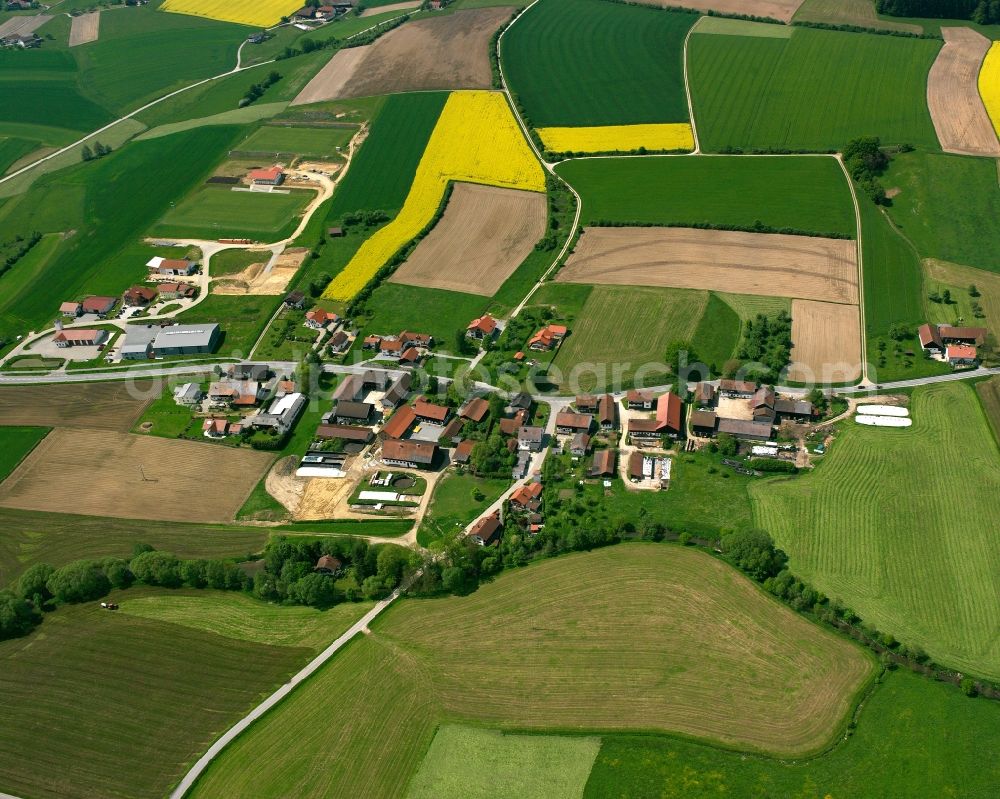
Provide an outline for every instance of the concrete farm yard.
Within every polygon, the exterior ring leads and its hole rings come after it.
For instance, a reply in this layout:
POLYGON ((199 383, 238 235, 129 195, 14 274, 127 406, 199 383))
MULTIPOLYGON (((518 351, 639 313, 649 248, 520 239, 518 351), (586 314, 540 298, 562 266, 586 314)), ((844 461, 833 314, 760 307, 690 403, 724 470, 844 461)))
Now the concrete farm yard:
POLYGON ((96 8, 71 0, 48 9, 9 0, 0 11, 0 457, 0 653, 4 661, 0 793, 20 797, 336 796, 555 799, 674 796, 993 796, 1000 774, 987 757, 1000 721, 994 507, 1000 452, 1000 268, 995 220, 1000 210, 1000 12, 989 3, 939 0, 929 20, 925 0, 716 0, 677 10, 662 0, 449 0, 312 5, 174 0, 96 8))

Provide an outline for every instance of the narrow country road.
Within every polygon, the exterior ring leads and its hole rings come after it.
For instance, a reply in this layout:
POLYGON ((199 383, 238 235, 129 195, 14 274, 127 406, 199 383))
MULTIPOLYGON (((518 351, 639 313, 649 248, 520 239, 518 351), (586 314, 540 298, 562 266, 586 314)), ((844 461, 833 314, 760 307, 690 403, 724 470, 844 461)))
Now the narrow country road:
MULTIPOLYGON (((221 736, 198 760, 187 773, 170 795, 170 799, 182 799, 209 765, 227 746, 256 721, 279 703, 301 683, 317 671, 354 637, 365 630, 369 624, 400 596, 404 588, 400 587, 387 598, 380 601, 360 619, 276 691, 269 696, 249 713, 221 736)), ((1 794, 0 799, 6 799, 1 794)))

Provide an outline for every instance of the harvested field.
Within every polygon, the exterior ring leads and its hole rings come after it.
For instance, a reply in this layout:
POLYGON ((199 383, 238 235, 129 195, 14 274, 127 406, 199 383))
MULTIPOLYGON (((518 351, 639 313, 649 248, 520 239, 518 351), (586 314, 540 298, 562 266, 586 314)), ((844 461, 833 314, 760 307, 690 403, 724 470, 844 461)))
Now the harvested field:
POLYGON ((399 2, 381 6, 377 6, 365 9, 360 15, 360 17, 368 17, 393 12, 419 8, 421 4, 421 0, 409 0, 406 2, 399 2))
POLYGON ((128 381, 115 382, 14 386, 0 386, 0 425, 15 425, 65 427, 83 427, 108 430, 127 431, 134 425, 150 401, 162 393, 162 386, 152 381, 128 381))
POLYGON ((893 30, 910 33, 919 34, 923 32, 923 26, 880 19, 875 10, 872 0, 804 0, 796 15, 796 21, 810 21, 836 25, 841 24, 855 25, 880 30, 893 30))
POLYGON ((293 105, 356 97, 366 97, 400 92, 448 89, 488 89, 491 85, 491 70, 489 58, 489 43, 493 34, 511 15, 513 8, 501 7, 461 11, 448 15, 419 20, 397 28, 370 45, 339 51, 293 101, 293 105))
POLYGON ((725 13, 774 18, 786 23, 790 21, 804 0, 637 0, 643 4, 664 7, 681 7, 702 11, 716 11, 725 13))
POLYGON ((215 445, 87 429, 57 429, 41 442, 0 487, 0 505, 13 508, 138 519, 156 519, 176 521, 231 521, 274 457, 268 453, 215 445))
POLYGON ((423 239, 405 263, 389 279, 397 283, 492 296, 528 255, 545 232, 546 220, 546 196, 541 193, 458 182, 454 187, 444 215, 427 237, 423 239))
POLYGON ((792 303, 792 340, 791 365, 788 372, 788 379, 797 382, 843 383, 856 380, 861 373, 860 328, 860 318, 858 306, 852 305, 796 299, 792 303))
POLYGON ((27 36, 41 27, 53 17, 51 15, 37 14, 28 16, 18 16, 12 17, 0 24, 0 38, 12 35, 18 35, 27 36))
POLYGON ((929 72, 927 91, 927 103, 943 151, 953 153, 992 156, 1000 156, 1000 144, 978 88, 979 71, 992 42, 968 27, 941 27, 945 43, 929 72))
POLYGON ((213 279, 211 285, 211 293, 223 295, 260 295, 271 296, 283 294, 310 251, 306 248, 294 248, 279 255, 269 271, 264 271, 271 256, 271 251, 261 251, 262 262, 253 264, 240 272, 213 279))
POLYGON ((99 34, 100 11, 96 11, 73 17, 69 38, 69 46, 72 47, 92 42, 98 40, 99 34))
POLYGON ((592 227, 587 229, 556 280, 564 282, 694 288, 769 296, 783 296, 831 302, 858 303, 856 251, 854 241, 814 237, 678 228, 592 227))

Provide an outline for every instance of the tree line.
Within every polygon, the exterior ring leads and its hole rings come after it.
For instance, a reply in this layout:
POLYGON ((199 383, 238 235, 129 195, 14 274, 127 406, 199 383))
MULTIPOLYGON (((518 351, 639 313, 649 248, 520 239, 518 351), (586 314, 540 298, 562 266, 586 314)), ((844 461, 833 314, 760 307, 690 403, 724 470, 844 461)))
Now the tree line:
POLYGON ((1000 22, 1000 0, 876 0, 876 11, 889 16, 946 19, 967 19, 979 24, 994 24, 1000 22))

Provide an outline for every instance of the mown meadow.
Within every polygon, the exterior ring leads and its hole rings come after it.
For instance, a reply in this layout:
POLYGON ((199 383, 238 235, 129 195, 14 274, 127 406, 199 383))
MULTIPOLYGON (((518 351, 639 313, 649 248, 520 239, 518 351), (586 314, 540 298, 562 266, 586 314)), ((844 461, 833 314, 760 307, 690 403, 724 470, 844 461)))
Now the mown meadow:
POLYGON ((943 383, 914 390, 912 407, 913 427, 902 429, 867 428, 848 422, 817 469, 805 476, 754 483, 750 489, 756 524, 771 532, 777 544, 789 554, 791 570, 828 596, 842 600, 868 623, 908 645, 920 646, 939 662, 993 679, 1000 677, 1000 638, 998 634, 998 598, 995 577, 1000 565, 993 499, 1000 487, 998 448, 973 389, 960 383, 943 383))

